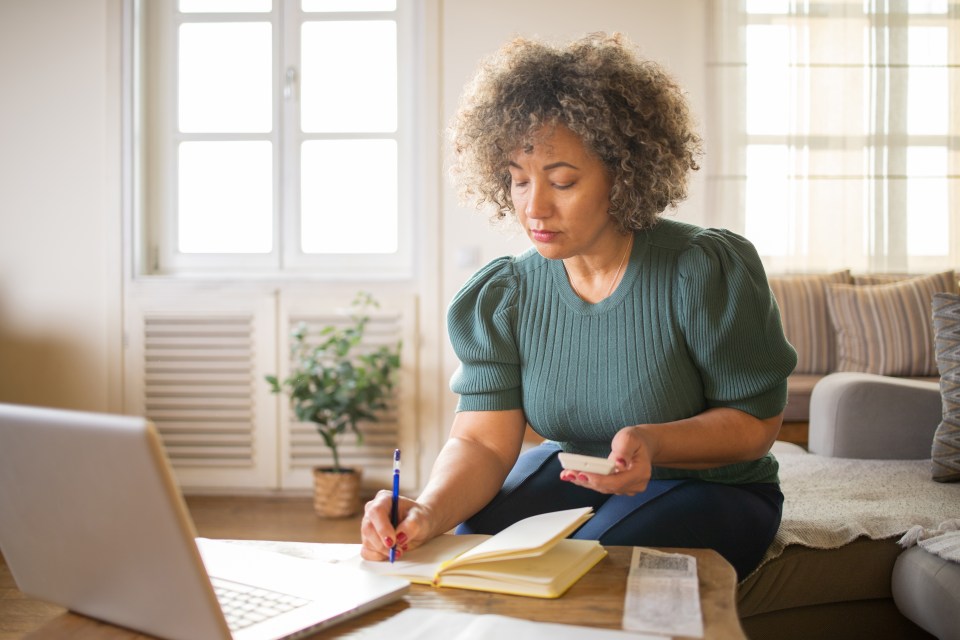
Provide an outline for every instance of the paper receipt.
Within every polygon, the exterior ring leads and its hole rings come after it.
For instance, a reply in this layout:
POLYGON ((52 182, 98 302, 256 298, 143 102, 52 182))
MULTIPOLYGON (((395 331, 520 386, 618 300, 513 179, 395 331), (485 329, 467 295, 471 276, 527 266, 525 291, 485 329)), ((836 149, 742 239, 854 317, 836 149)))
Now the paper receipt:
POLYGON ((634 547, 628 576, 624 607, 623 628, 627 630, 670 635, 703 638, 703 624, 700 603, 696 558, 688 555, 664 553, 648 548, 634 547))

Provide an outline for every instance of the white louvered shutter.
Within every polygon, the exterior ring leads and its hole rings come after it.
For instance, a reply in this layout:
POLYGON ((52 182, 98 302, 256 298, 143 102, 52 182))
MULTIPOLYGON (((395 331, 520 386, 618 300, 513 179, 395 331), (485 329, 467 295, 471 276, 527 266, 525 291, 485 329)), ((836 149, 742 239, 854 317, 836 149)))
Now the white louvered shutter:
POLYGON ((275 325, 272 296, 258 302, 221 300, 221 295, 216 302, 186 298, 165 302, 153 300, 145 306, 134 304, 129 315, 127 359, 128 366, 127 411, 144 415, 155 423, 181 485, 186 489, 225 488, 275 488, 277 481, 277 439, 275 425, 276 402, 263 378, 275 356, 275 325))

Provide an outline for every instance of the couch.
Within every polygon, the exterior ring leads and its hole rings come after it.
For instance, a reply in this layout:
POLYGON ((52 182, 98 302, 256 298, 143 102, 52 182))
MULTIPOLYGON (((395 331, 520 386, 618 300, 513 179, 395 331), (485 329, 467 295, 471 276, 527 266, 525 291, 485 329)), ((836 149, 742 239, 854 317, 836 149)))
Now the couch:
POLYGON ((768 279, 779 307, 786 336, 798 352, 798 363, 788 382, 788 400, 784 413, 783 437, 792 442, 806 446, 812 389, 823 377, 837 371, 869 372, 926 381, 937 381, 938 374, 933 352, 933 339, 929 321, 931 296, 937 291, 958 292, 956 271, 911 276, 906 274, 852 274, 849 269, 825 274, 771 275, 768 279))
POLYGON ((934 482, 931 476, 931 444, 941 418, 940 384, 871 374, 851 373, 825 374, 814 387, 809 402, 809 451, 785 442, 773 447, 781 465, 781 481, 785 497, 783 521, 777 536, 760 567, 738 586, 738 611, 749 638, 953 638, 960 637, 960 563, 925 567, 921 554, 917 568, 908 565, 907 558, 927 552, 916 547, 905 553, 897 541, 913 526, 934 527, 952 518, 960 518, 960 483, 934 482), (898 589, 902 594, 916 594, 924 611, 917 613, 917 604, 893 599, 898 589), (902 555, 899 579, 894 581, 895 567, 902 555), (937 572, 938 580, 927 579, 924 571, 937 572))

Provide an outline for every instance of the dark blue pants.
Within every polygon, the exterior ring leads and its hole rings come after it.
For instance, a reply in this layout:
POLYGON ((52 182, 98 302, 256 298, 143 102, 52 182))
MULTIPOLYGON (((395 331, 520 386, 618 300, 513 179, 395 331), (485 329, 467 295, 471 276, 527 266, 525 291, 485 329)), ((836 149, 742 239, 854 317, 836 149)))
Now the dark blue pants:
POLYGON ((515 522, 536 514, 592 505, 596 514, 569 537, 596 540, 605 545, 712 548, 733 564, 739 579, 744 578, 757 567, 779 527, 783 498, 778 485, 766 483, 728 485, 692 479, 651 481, 645 492, 632 496, 603 494, 560 480, 559 446, 545 443, 522 454, 500 491, 488 505, 457 528, 457 534, 470 533, 495 534, 515 522))

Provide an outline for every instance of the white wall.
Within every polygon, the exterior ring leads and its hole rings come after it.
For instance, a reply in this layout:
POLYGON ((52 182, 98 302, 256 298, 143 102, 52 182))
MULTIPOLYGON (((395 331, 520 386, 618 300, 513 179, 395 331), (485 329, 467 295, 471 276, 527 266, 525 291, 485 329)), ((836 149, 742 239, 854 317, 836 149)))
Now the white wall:
MULTIPOLYGON (((442 70, 441 95, 443 103, 441 111, 447 122, 454 114, 461 89, 472 76, 481 57, 489 55, 514 36, 537 37, 556 42, 567 41, 593 31, 620 32, 633 39, 644 56, 662 63, 686 90, 695 116, 703 123, 706 106, 706 4, 700 0, 648 0, 633 2, 618 0, 540 0, 520 2, 513 0, 485 0, 481 2, 458 2, 450 0, 443 4, 441 32, 442 70)), ((510 234, 490 228, 487 214, 458 206, 455 191, 445 182, 441 223, 443 262, 442 299, 449 301, 463 283, 478 267, 496 257, 518 252, 530 246, 524 234, 518 231, 510 234), (477 255, 476 263, 464 265, 460 260, 463 255, 477 255)), ((689 199, 671 216, 704 225, 703 171, 692 179, 689 199)), ((447 343, 443 366, 448 379, 458 365, 455 356, 447 343)), ((456 399, 448 391, 443 414, 451 417, 456 405, 456 399)))
POLYGON ((116 68, 119 63, 119 30, 107 19, 114 3, 110 0, 0 0, 0 268, 0 401, 109 411, 119 406, 120 351, 119 322, 119 116, 116 68))

